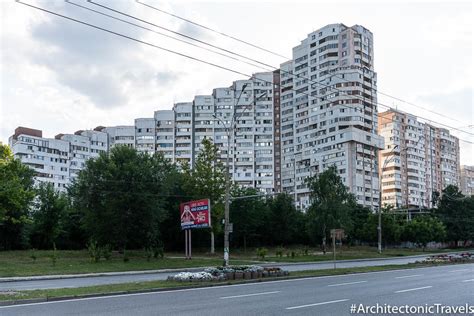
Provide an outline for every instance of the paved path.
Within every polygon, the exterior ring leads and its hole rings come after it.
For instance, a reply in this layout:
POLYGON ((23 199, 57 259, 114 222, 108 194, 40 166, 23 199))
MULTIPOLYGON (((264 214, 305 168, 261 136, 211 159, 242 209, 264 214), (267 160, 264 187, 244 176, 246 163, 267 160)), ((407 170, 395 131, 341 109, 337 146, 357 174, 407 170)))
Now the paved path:
MULTIPOLYGON (((174 275, 178 271, 168 272, 148 272, 127 272, 123 274, 112 273, 99 276, 94 276, 67 278, 48 279, 26 280, 9 281, 9 282, 0 281, 0 291, 11 290, 20 290, 43 289, 78 287, 109 284, 158 280, 164 280, 170 275, 174 275)), ((392 265, 401 265, 414 262, 426 258, 426 256, 411 256, 409 257, 401 257, 386 259, 341 260, 337 262, 337 267, 341 268, 369 266, 392 265)), ((278 266, 289 271, 298 271, 309 270, 328 269, 333 268, 333 262, 316 262, 314 263, 293 263, 271 264, 271 266, 278 266)), ((202 268, 190 269, 202 271, 202 268)))
MULTIPOLYGON (((149 293, 142 293, 28 304, 23 305, 0 307, 0 315, 175 315, 346 315, 350 315, 351 305, 358 309, 360 304, 374 306, 378 303, 382 308, 386 305, 431 307, 436 309, 436 304, 441 304, 460 307, 470 303, 474 309, 474 264, 465 264, 424 268, 409 270, 401 270, 347 275, 285 280, 257 283, 149 293)), ((438 311, 432 314, 442 314, 438 311)), ((359 313, 365 315, 371 313, 359 313)))

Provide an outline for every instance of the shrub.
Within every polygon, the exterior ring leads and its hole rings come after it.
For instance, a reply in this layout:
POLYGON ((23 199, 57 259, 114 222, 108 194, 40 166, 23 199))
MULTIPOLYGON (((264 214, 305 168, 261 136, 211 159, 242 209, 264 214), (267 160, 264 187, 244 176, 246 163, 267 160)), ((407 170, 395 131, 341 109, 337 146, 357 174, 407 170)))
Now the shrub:
POLYGON ((32 250, 31 248, 30 257, 34 262, 35 263, 37 258, 36 253, 36 249, 33 248, 32 250))
POLYGON ((296 252, 295 251, 291 251, 291 258, 295 258, 296 256, 296 252))
POLYGON ((257 248, 257 256, 261 258, 261 260, 264 260, 266 255, 267 255, 268 250, 265 248, 257 248))
POLYGON ((103 257, 107 260, 110 260, 112 255, 112 248, 110 244, 107 244, 100 249, 103 257))
POLYGON ((98 241, 91 240, 87 245, 88 252, 91 259, 91 261, 95 262, 95 263, 99 262, 99 261, 101 257, 101 249, 97 242, 98 241))
POLYGON ((282 258, 284 249, 282 248, 284 247, 278 247, 276 250, 276 256, 282 258))

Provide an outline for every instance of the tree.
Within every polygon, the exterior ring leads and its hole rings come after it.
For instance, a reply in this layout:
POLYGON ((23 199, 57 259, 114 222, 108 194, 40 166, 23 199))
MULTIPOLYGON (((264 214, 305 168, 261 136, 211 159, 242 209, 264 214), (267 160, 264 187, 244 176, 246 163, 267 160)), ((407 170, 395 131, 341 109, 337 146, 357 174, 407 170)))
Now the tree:
POLYGON ((29 208, 34 196, 34 171, 27 166, 22 164, 19 160, 14 158, 8 146, 4 145, 0 145, 0 244, 2 249, 16 249, 25 246, 25 224, 29 221, 28 216, 29 208))
POLYGON ((62 223, 66 214, 66 211, 68 202, 64 193, 56 191, 51 183, 41 183, 36 190, 37 194, 33 204, 32 217, 32 230, 30 238, 30 243, 36 248, 51 248, 56 242, 62 230, 62 223))
POLYGON ((109 153, 103 153, 96 159, 87 160, 85 167, 80 173, 71 190, 73 206, 83 213, 83 224, 88 237, 102 245, 109 244, 120 249, 146 247, 160 242, 160 234, 159 227, 165 216, 169 189, 174 181, 172 172, 175 167, 165 160, 163 156, 159 154, 149 155, 124 146, 118 146, 111 149, 109 153))
MULTIPOLYGON (((351 244, 358 242, 365 241, 370 241, 367 238, 366 226, 370 219, 373 213, 370 208, 361 205, 357 205, 350 211, 349 215, 351 219, 352 226, 351 230, 347 232, 348 239, 351 244)), ((371 233, 376 234, 376 229, 375 227, 371 233)))
POLYGON ((208 139, 202 140, 202 148, 197 157, 193 168, 187 165, 183 165, 185 177, 185 191, 191 196, 197 199, 209 198, 211 203, 211 221, 212 225, 211 234, 211 253, 215 253, 214 240, 214 235, 220 231, 221 227, 220 223, 223 217, 223 209, 226 185, 225 180, 226 169, 220 158, 217 147, 208 139))
POLYGON ((403 236, 406 241, 410 241, 422 246, 423 250, 424 251, 428 243, 432 241, 442 241, 446 236, 446 231, 444 226, 442 222, 438 219, 434 217, 430 216, 419 216, 408 222, 404 227, 403 236))
POLYGON ((258 190, 253 188, 248 188, 234 187, 231 192, 232 198, 238 198, 233 200, 230 206, 230 218, 234 228, 232 235, 233 244, 240 246, 243 245, 245 253, 248 245, 259 245, 265 237, 265 228, 267 225, 267 216, 268 210, 265 199, 258 197, 252 197, 239 199, 239 197, 246 197, 260 194, 258 190))
POLYGON ((326 251, 326 242, 330 229, 343 228, 350 231, 351 223, 349 212, 356 204, 354 196, 348 192, 337 172, 336 166, 332 166, 323 172, 307 179, 307 184, 311 192, 311 204, 307 212, 308 222, 308 232, 310 238, 320 237, 322 241, 322 247, 324 254, 326 251))
POLYGON ((464 241, 465 244, 468 240, 474 240, 474 201, 473 197, 465 197, 457 187, 449 184, 442 192, 442 195, 438 202, 438 207, 435 211, 435 213, 441 220, 445 224, 447 232, 447 239, 455 242, 456 246, 459 241, 464 241))
POLYGON ((278 245, 287 245, 297 241, 297 236, 300 230, 298 226, 300 223, 301 216, 303 216, 301 211, 297 210, 290 195, 283 193, 271 198, 267 199, 268 208, 269 208, 268 222, 267 224, 270 229, 271 243, 278 245))

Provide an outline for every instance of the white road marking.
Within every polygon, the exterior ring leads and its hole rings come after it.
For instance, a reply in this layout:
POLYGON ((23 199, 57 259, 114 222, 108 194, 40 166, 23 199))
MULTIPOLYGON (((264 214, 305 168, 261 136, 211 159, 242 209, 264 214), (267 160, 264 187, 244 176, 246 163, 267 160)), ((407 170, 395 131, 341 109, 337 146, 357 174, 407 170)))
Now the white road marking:
POLYGON ((469 269, 457 269, 459 270, 455 270, 447 271, 451 273, 457 272, 460 272, 469 271, 469 269))
POLYGON ((474 279, 466 279, 468 280, 464 280, 461 282, 474 282, 474 279))
POLYGON ((289 307, 286 308, 286 310, 300 309, 301 308, 309 307, 321 305, 336 303, 348 301, 350 299, 341 299, 339 300, 329 301, 317 303, 304 305, 289 307))
POLYGON ((413 277, 422 276, 422 274, 416 274, 414 275, 410 275, 395 277, 395 279, 400 279, 409 278, 413 277))
POLYGON ((396 291, 393 293, 401 293, 413 291, 425 289, 430 288, 432 288, 432 286, 426 286, 424 287, 415 288, 409 289, 396 291))
POLYGON ((278 293, 282 292, 280 291, 274 291, 270 292, 263 292, 250 294, 238 295, 222 297, 220 297, 220 299, 224 299, 237 298, 253 296, 266 295, 278 293))
POLYGON ((348 285, 356 284, 365 283, 369 281, 357 281, 355 282, 349 282, 345 283, 333 284, 327 286, 329 287, 334 287, 348 285))

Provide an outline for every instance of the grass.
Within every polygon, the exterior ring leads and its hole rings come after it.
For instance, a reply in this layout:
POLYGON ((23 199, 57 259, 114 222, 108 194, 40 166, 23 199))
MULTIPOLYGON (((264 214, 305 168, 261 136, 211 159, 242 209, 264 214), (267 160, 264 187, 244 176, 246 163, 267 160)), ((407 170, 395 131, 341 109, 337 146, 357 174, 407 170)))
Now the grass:
MULTIPOLYGON (((123 262, 123 255, 114 252, 110 260, 102 260, 96 264, 91 261, 86 250, 78 251, 57 250, 57 260, 53 266, 52 251, 27 251, 6 251, 0 252, 0 277, 30 276, 62 274, 75 274, 130 271, 153 270, 175 268, 186 268, 222 265, 221 250, 213 255, 200 251, 195 251, 193 260, 184 260, 181 253, 167 253, 164 259, 152 259, 148 261, 143 251, 127 251, 129 262, 123 262), (31 257, 34 252, 36 260, 31 257)), ((282 258, 275 256, 276 248, 269 248, 268 255, 264 260, 259 260, 254 249, 249 249, 246 253, 237 249, 231 253, 231 264, 246 264, 272 262, 312 262, 332 260, 332 253, 323 254, 310 248, 307 256, 303 254, 303 247, 284 249, 282 258), (295 251, 296 257, 287 257, 286 253, 290 254, 295 251)), ((337 247, 337 260, 395 257, 453 251, 449 249, 428 251, 424 252, 420 249, 386 249, 382 254, 378 254, 375 247, 347 247, 337 247)))
MULTIPOLYGON (((86 295, 111 294, 136 292, 149 290, 174 289, 184 287, 193 287, 216 286, 242 283, 246 281, 240 281, 208 282, 197 283, 166 281, 161 280, 157 281, 140 282, 94 286, 86 287, 54 289, 17 291, 5 292, 0 292, 0 301, 14 301, 28 299, 49 299, 63 297, 74 297, 86 295)), ((429 264, 408 264, 404 265, 394 265, 367 267, 344 268, 338 269, 313 270, 292 272, 290 277, 277 278, 277 279, 340 275, 359 273, 383 271, 418 268, 434 266, 429 264)), ((262 280, 273 280, 275 277, 262 280)))
MULTIPOLYGON (((127 251, 129 262, 123 262, 123 255, 114 252, 110 260, 101 259, 98 263, 92 262, 86 250, 82 251, 57 251, 57 260, 54 266, 52 257, 53 251, 35 251, 36 260, 31 259, 32 251, 14 251, 0 252, 0 277, 25 276, 65 274, 76 274, 127 271, 152 270, 158 269, 181 268, 185 268, 222 265, 222 259, 217 257, 196 257, 191 260, 187 260, 180 258, 166 256, 162 259, 151 259, 148 261, 144 252, 140 251, 127 251)), ((234 264, 250 264, 245 260, 236 260, 234 264)))
MULTIPOLYGON (((380 255, 375 247, 369 247, 359 246, 355 247, 339 246, 336 249, 336 260, 365 259, 399 257, 418 255, 428 255, 433 253, 437 253, 457 251, 461 251, 463 249, 441 249, 427 250, 417 249, 395 248, 384 249, 380 255)), ((310 248, 307 255, 304 254, 304 247, 296 248, 292 247, 283 249, 283 256, 281 257, 276 256, 277 247, 269 249, 268 254, 265 258, 265 261, 276 262, 315 262, 333 260, 332 248, 325 255, 321 252, 310 248), (292 252, 296 253, 294 257, 290 256, 292 252)), ((245 255, 245 253, 236 254, 236 258, 242 258, 258 260, 257 255, 245 255)))

